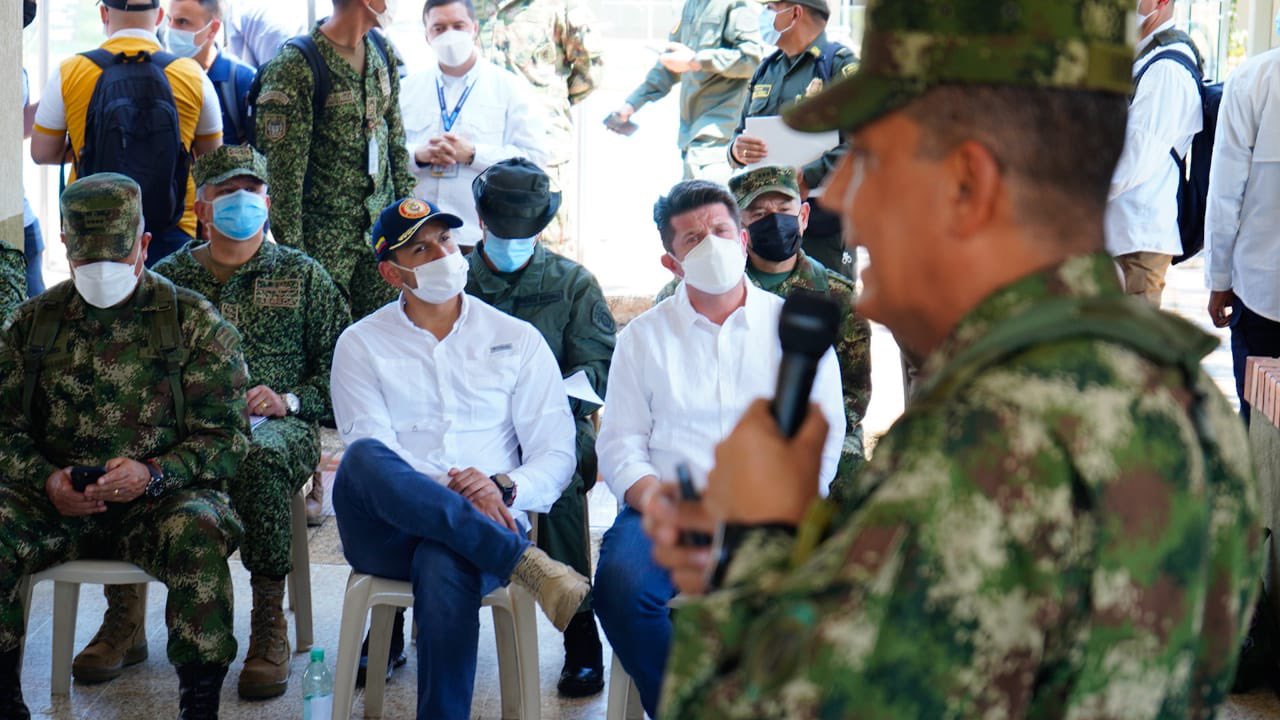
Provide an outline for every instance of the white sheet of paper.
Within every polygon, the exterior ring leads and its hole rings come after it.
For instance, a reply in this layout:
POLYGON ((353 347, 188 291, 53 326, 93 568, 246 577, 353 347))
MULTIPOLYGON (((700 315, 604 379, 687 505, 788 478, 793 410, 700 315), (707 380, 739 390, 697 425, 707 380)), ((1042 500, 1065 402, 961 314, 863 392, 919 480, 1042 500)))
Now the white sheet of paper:
POLYGON ((581 400, 593 404, 603 406, 604 402, 593 389, 585 374, 585 371, 580 371, 564 379, 566 391, 569 397, 581 400))
POLYGON ((255 428, 268 420, 267 416, 254 415, 250 415, 250 420, 251 430, 255 428))
POLYGON ((764 141, 769 152, 763 161, 747 166, 748 170, 767 165, 780 165, 794 167, 800 167, 814 160, 840 143, 838 132, 808 133, 797 131, 785 125, 780 116, 747 117, 743 134, 758 138, 764 141))

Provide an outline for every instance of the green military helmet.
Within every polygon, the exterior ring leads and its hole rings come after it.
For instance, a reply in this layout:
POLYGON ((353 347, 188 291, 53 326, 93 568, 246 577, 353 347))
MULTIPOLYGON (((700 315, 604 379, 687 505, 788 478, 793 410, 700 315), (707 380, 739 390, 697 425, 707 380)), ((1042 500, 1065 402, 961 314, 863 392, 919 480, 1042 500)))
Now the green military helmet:
POLYGON ((118 173, 99 173, 80 178, 65 189, 60 198, 62 221, 68 261, 83 261, 121 260, 130 254, 139 236, 142 225, 142 205, 141 188, 133 179, 118 173))
POLYGON ((764 166, 741 173, 731 178, 729 182, 729 187, 735 198, 740 209, 744 210, 761 195, 772 192, 776 192, 799 200, 801 195, 795 168, 787 166, 764 166))
POLYGON ((245 176, 254 178, 269 185, 267 159, 250 145, 223 145, 197 159, 192 170, 193 179, 197 189, 206 185, 217 185, 233 178, 245 176))
POLYGON ((903 106, 936 86, 972 84, 1035 86, 1129 95, 1132 90, 1132 67, 1136 17, 1134 0, 868 0, 860 69, 785 114, 786 123, 799 130, 817 132, 837 129, 851 132, 903 106))

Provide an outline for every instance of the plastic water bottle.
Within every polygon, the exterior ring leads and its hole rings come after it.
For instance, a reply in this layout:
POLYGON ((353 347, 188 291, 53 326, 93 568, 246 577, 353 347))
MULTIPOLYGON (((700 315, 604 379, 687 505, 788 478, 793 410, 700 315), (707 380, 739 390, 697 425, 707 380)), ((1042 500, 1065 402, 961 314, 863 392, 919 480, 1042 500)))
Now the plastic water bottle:
POLYGON ((303 720, 331 720, 333 703, 333 679, 325 663, 323 648, 313 648, 310 652, 310 662, 304 673, 302 681, 303 703, 303 720))

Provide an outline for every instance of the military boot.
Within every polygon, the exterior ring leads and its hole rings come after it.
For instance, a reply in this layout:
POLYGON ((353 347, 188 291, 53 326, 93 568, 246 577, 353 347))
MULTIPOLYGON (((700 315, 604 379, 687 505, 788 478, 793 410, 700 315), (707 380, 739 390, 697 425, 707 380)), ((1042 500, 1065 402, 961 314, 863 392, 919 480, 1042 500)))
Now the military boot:
POLYGON ((242 699, 265 699, 277 697, 286 692, 290 670, 291 653, 288 638, 288 630, 283 609, 285 582, 256 574, 251 576, 253 599, 250 641, 243 668, 239 676, 238 691, 242 699))
POLYGON ((20 649, 17 648, 0 653, 0 718, 7 720, 27 720, 31 717, 28 709, 23 699, 20 680, 20 649))
POLYGON ((552 559, 545 552, 531 545, 521 556, 511 576, 511 580, 527 590, 533 595, 548 618, 560 632, 564 632, 590 590, 589 582, 571 567, 552 559))
POLYGON ((180 705, 179 720, 218 720, 220 693, 228 667, 223 665, 192 663, 177 667, 180 685, 180 705))
POLYGON ((99 683, 112 680, 122 674, 123 668, 143 662, 148 656, 145 621, 146 601, 146 584, 109 586, 105 587, 108 604, 101 627, 87 646, 73 659, 72 672, 76 680, 85 683, 99 683))

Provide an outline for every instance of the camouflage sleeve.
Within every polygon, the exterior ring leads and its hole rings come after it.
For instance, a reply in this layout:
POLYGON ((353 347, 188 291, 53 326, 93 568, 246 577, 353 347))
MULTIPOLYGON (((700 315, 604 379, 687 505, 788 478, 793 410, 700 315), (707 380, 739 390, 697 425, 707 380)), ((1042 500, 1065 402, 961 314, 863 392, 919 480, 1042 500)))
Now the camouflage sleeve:
POLYGON ((759 11, 754 2, 742 2, 734 5, 726 19, 720 47, 698 49, 695 57, 702 65, 703 71, 714 73, 725 77, 745 80, 751 78, 764 57, 764 46, 759 33, 758 21, 759 11))
MULTIPOLYGON (((609 368, 616 341, 617 326, 597 280, 584 268, 575 280, 569 322, 565 335, 562 373, 566 378, 580 371, 584 371, 594 390, 601 398, 605 397, 609 368)), ((571 397, 571 408, 576 418, 584 418, 596 411, 599 407, 571 397)))
POLYGON ((20 304, 26 300, 26 272, 25 257, 22 252, 5 246, 0 248, 0 322, 7 318, 20 304))
POLYGON ((348 304, 326 271, 317 263, 311 263, 312 271, 307 284, 307 302, 309 309, 307 319, 305 344, 309 378, 304 383, 293 391, 298 397, 301 408, 299 414, 304 419, 311 421, 324 421, 332 418, 330 379, 333 355, 338 338, 351 321, 348 304))
POLYGON ((304 245, 302 230, 302 204, 312 136, 312 77, 306 62, 297 50, 287 47, 261 70, 261 91, 255 107, 256 122, 255 129, 258 146, 267 159, 271 185, 272 206, 270 212, 271 233, 283 245, 301 249, 304 245))
POLYGON ((572 106, 581 102, 602 83, 603 47, 600 35, 592 29, 596 22, 589 7, 580 0, 568 0, 562 26, 559 30, 561 34, 560 44, 563 51, 564 61, 569 70, 567 81, 568 100, 572 106))
MULTIPOLYGON (((811 188, 817 188, 823 183, 828 175, 836 167, 847 150, 847 139, 842 131, 839 145, 802 167, 801 170, 806 187, 811 188)), ((837 52, 834 58, 831 82, 836 82, 840 79, 852 73, 857 69, 858 63, 856 55, 850 50, 842 49, 837 52)))
POLYGON ((680 79, 679 75, 671 72, 659 63, 655 63, 640 86, 629 95, 625 102, 637 111, 646 104, 657 101, 666 96, 680 79))
POLYGON ((861 424, 868 408, 871 394, 871 327, 866 320, 855 313, 853 307, 855 290, 850 282, 832 271, 828 271, 828 279, 832 286, 845 290, 841 301, 843 312, 839 337, 835 348, 839 363, 846 421, 846 435, 835 483, 849 479, 864 459, 863 433, 861 424))
POLYGON ((152 459, 163 469, 165 491, 194 485, 221 484, 233 477, 249 448, 249 432, 246 399, 248 372, 242 353, 240 335, 232 325, 221 319, 207 301, 183 302, 183 328, 189 337, 188 358, 182 372, 187 436, 168 452, 152 459))
POLYGON ((416 184, 416 178, 412 173, 400 103, 401 78, 393 65, 397 63, 404 64, 398 53, 393 47, 389 47, 393 56, 391 61, 393 66, 389 71, 392 90, 385 115, 390 141, 388 150, 389 156, 389 170, 391 174, 392 185, 396 199, 410 197, 416 184))
POLYGON ((43 489, 46 480, 58 467, 44 458, 30 433, 30 424, 23 410, 22 399, 24 384, 24 352, 33 317, 34 304, 26 310, 14 313, 8 319, 0 333, 0 438, 4 438, 0 445, 0 482, 34 488, 43 489))

